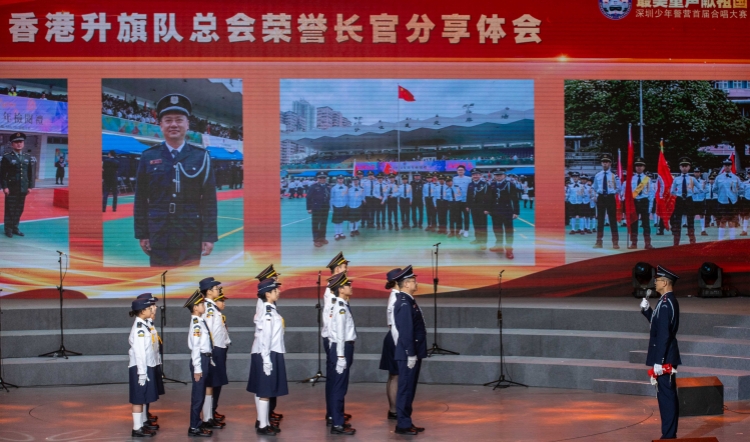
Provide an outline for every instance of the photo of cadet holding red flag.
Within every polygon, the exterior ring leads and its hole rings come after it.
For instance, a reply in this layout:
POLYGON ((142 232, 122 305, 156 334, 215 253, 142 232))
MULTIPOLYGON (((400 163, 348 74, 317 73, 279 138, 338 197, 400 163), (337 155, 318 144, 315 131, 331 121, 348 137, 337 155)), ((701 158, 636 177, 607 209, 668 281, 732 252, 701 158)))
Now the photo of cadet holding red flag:
POLYGON ((749 160, 750 121, 745 104, 737 100, 724 81, 674 81, 566 80, 565 85, 565 192, 567 213, 577 206, 569 191, 579 177, 591 176, 596 225, 596 239, 586 238, 590 231, 577 225, 587 223, 568 213, 562 225, 572 233, 565 236, 566 263, 640 250, 678 246, 686 246, 726 239, 741 239, 747 236, 745 222, 750 226, 750 207, 747 203, 750 192, 750 181, 746 177, 743 161, 749 160), (628 241, 625 248, 619 241, 619 227, 626 227, 628 241), (604 230, 611 229, 612 246, 608 248, 604 238, 604 230), (707 114, 705 108, 721 110, 707 114), (680 97, 692 97, 689 103, 680 97), (701 232, 696 234, 696 222, 701 232))

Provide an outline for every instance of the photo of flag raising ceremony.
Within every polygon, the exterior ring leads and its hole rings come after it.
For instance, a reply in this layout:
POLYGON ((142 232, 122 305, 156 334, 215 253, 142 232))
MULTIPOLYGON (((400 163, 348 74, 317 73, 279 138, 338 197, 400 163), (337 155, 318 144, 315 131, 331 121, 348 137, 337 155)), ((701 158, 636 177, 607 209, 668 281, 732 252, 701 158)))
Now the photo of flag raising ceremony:
POLYGON ((517 265, 534 265, 534 129, 533 82, 520 80, 281 80, 281 177, 283 263, 287 265, 340 248, 353 256, 367 255, 377 263, 387 262, 394 243, 416 255, 414 263, 429 264, 432 243, 442 242, 445 264, 471 266, 489 260, 517 265))
POLYGON ((0 243, 0 442, 262 441, 469 442, 750 442, 750 33, 747 0, 616 0, 459 3, 385 0, 202 2, 133 0, 129 2, 0 0, 0 204, 5 215, 0 243))
POLYGON ((3 193, 0 205, 3 215, 3 234, 0 238, 0 267, 14 267, 37 268, 57 265, 58 250, 68 252, 69 181, 68 166, 68 110, 67 81, 63 79, 0 79, 0 181, 3 193))
POLYGON ((102 207, 104 227, 104 266, 123 267, 162 267, 226 265, 242 257, 243 203, 242 79, 104 79, 102 83, 102 207))

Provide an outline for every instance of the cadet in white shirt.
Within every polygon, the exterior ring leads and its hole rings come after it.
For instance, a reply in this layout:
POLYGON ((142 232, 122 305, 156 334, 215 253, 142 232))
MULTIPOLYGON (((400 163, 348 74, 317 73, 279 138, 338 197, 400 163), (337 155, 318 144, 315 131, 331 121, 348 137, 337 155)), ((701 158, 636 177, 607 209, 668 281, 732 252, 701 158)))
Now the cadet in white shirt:
MULTIPOLYGON (((323 339, 324 349, 326 353, 326 378, 329 379, 336 367, 328 363, 328 354, 330 349, 329 332, 329 322, 330 318, 329 313, 333 305, 336 301, 335 296, 327 286, 324 295, 324 303, 322 313, 322 324, 321 335, 323 339)), ((345 259, 341 251, 326 265, 330 270, 332 275, 329 281, 336 275, 347 271, 349 261, 345 259)), ((325 396, 326 400, 326 424, 330 426, 332 421, 330 405, 332 404, 331 400, 332 382, 326 382, 325 396)), ((347 415, 349 419, 352 415, 347 415)))
MULTIPOLYGON (((277 403, 277 398, 272 396, 269 400, 269 417, 271 425, 275 427, 279 427, 280 421, 283 417, 283 414, 277 413, 275 411, 277 403)), ((272 279, 279 281, 281 274, 275 270, 272 263, 254 278, 261 282, 267 279, 272 279)), ((262 318, 265 312, 264 305, 264 301, 259 297, 256 306, 256 312, 254 316, 254 323, 255 323, 262 318)), ((258 348, 253 347, 253 352, 258 348)), ((257 332, 255 336, 257 343, 257 332)))
POLYGON ((716 178, 715 183, 718 194, 717 198, 718 226, 718 240, 724 240, 728 229, 729 239, 735 239, 736 229, 738 222, 738 198, 740 182, 738 177, 731 171, 732 160, 727 159, 723 161, 723 169, 716 178))
POLYGON ((247 391, 255 394, 258 426, 256 430, 257 434, 273 436, 280 431, 278 427, 272 426, 269 417, 269 398, 283 396, 288 394, 288 388, 284 357, 285 350, 284 339, 284 322, 275 305, 280 296, 280 283, 273 278, 259 282, 257 296, 264 301, 264 314, 255 323, 256 329, 251 358, 251 363, 247 391))
POLYGON ((157 401, 159 396, 156 381, 157 354, 154 350, 154 337, 151 332, 147 319, 152 317, 156 309, 155 304, 156 299, 151 297, 145 298, 138 298, 132 302, 129 315, 136 318, 130 332, 129 339, 130 348, 129 353, 129 401, 132 405, 133 428, 130 437, 150 437, 156 434, 159 427, 150 423, 147 417, 147 404, 157 401))
POLYGON ((350 236, 356 236, 360 235, 359 226, 363 216, 363 207, 365 196, 365 192, 360 183, 361 170, 359 171, 356 177, 353 178, 352 184, 349 189, 347 201, 347 214, 350 230, 350 236))
POLYGON ((210 418, 212 404, 206 400, 206 395, 210 389, 208 383, 210 367, 212 363, 211 358, 212 347, 210 330, 202 317, 206 309, 205 300, 200 291, 196 290, 183 306, 191 311, 188 341, 188 346, 191 351, 190 368, 192 378, 190 424, 188 435, 195 437, 212 437, 212 431, 202 425, 204 421, 210 418), (201 410, 205 419, 201 420, 201 410))
POLYGON ((227 349, 231 342, 222 319, 222 313, 213 301, 222 294, 221 282, 217 281, 212 277, 202 279, 199 283, 199 289, 206 302, 206 310, 203 316, 211 334, 212 342, 212 365, 209 369, 209 374, 206 387, 210 387, 206 395, 206 402, 212 407, 208 417, 204 415, 204 427, 211 428, 222 428, 226 425, 222 421, 225 416, 215 413, 222 386, 228 384, 228 379, 226 371, 227 349))
MULTIPOLYGON (((162 361, 160 352, 162 342, 154 325, 155 316, 157 309, 153 307, 151 316, 147 320, 150 331, 155 338, 153 342, 154 351, 156 355, 155 380, 159 396, 164 395, 165 391, 163 380, 162 361)), ((158 416, 152 415, 148 404, 145 404, 143 414, 146 419, 145 423, 154 424, 158 421, 158 416)), ((155 305, 157 301, 157 298, 153 297, 151 293, 145 293, 138 296, 137 299, 145 299, 150 300, 155 305)))
POLYGON ((388 379, 386 385, 386 391, 389 404, 389 410, 387 414, 387 419, 392 420, 397 420, 396 407, 396 400, 398 384, 398 366, 395 360, 395 343, 394 336, 391 331, 393 324, 393 311, 397 298, 399 292, 396 288, 396 282, 394 278, 401 273, 401 269, 394 269, 387 273, 387 282, 385 286, 385 290, 390 290, 390 294, 387 303, 387 318, 388 330, 384 339, 379 369, 388 371, 388 379))
POLYGON ((456 236, 469 237, 469 214, 466 210, 467 205, 466 204, 467 201, 468 187, 472 180, 472 178, 465 175, 466 171, 466 167, 460 164, 457 168, 457 175, 453 179, 454 186, 458 186, 460 189, 460 194, 455 202, 462 202, 462 207, 460 207, 460 211, 456 212, 457 222, 459 231, 458 231, 456 236))
POLYGON ((337 300, 329 312, 329 338, 331 347, 328 353, 331 364, 336 367, 328 381, 332 384, 331 395, 331 415, 332 421, 331 434, 354 435, 356 431, 350 425, 345 423, 346 419, 344 412, 345 397, 348 389, 350 370, 353 362, 354 344, 357 338, 356 328, 349 306, 349 300, 352 293, 351 281, 344 272, 338 274, 329 281, 328 287, 333 293, 337 300))

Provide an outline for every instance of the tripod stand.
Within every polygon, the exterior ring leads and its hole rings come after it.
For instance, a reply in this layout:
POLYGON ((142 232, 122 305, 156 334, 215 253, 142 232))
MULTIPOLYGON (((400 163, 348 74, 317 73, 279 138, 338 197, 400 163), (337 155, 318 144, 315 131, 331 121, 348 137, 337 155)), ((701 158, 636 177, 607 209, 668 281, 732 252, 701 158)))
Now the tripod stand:
MULTIPOLYGON (((58 255, 59 271, 59 277, 60 283, 57 288, 59 292, 60 304, 59 314, 60 318, 60 339, 61 343, 59 349, 39 355, 39 357, 54 357, 61 356, 68 360, 68 355, 83 355, 80 353, 68 350, 64 346, 63 310, 63 294, 64 290, 63 283, 64 276, 62 268, 62 256, 66 254, 57 250, 58 255)), ((66 274, 67 272, 67 254, 66 256, 66 274)))
POLYGON ((440 242, 432 246, 436 248, 434 254, 433 279, 434 323, 433 327, 434 329, 434 333, 433 346, 427 351, 427 356, 430 357, 436 354, 441 355, 451 354, 452 355, 459 355, 459 353, 444 349, 440 347, 437 342, 437 324, 438 320, 437 303, 437 292, 439 280, 438 274, 439 266, 439 246, 440 242))
MULTIPOLYGON (((13 384, 7 383, 3 380, 2 354, 2 344, 0 341, 0 388, 4 389, 7 392, 9 392, 8 387, 17 388, 19 387, 13 384)), ((2 309, 0 304, 0 340, 2 335, 2 313, 3 315, 2 309)), ((2 298, 0 296, 0 301, 2 298)))
POLYGON ((493 390, 500 388, 507 388, 513 386, 517 386, 528 387, 528 385, 516 382, 506 378, 505 373, 504 359, 503 338, 502 299, 502 275, 505 270, 501 270, 498 276, 499 280, 498 287, 498 320, 499 328, 500 350, 500 376, 497 380, 483 384, 486 386, 493 386, 493 390))
POLYGON ((315 307, 317 311, 317 321, 318 325, 317 330, 318 352, 318 369, 315 375, 314 375, 299 382, 301 383, 310 383, 314 386, 323 379, 326 379, 322 372, 321 358, 322 354, 321 342, 322 340, 321 336, 322 318, 321 293, 321 272, 319 271, 316 284, 317 286, 317 303, 315 307))
POLYGON ((162 381, 172 383, 180 383, 184 385, 188 383, 166 377, 164 370, 164 345, 163 340, 165 336, 164 333, 164 328, 166 324, 166 313, 167 309, 166 302, 166 278, 165 276, 168 271, 164 271, 161 275, 162 303, 160 307, 161 314, 160 329, 160 336, 162 340, 159 348, 161 364, 161 371, 162 381))

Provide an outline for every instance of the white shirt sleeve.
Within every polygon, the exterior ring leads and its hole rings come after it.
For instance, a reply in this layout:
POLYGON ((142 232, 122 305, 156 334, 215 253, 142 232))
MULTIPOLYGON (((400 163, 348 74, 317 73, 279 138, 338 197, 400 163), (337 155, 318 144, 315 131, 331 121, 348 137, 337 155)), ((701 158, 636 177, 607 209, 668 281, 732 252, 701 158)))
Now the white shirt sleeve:
POLYGON ((202 373, 200 349, 201 345, 201 335, 207 332, 200 322, 200 319, 197 323, 192 319, 196 317, 191 317, 189 340, 189 346, 191 350, 191 362, 194 368, 194 373, 202 373))
POLYGON ((151 345, 150 334, 148 331, 148 326, 144 323, 140 323, 141 327, 135 327, 135 335, 133 341, 133 348, 138 374, 143 375, 147 374, 147 358, 146 354, 148 345, 151 345))

